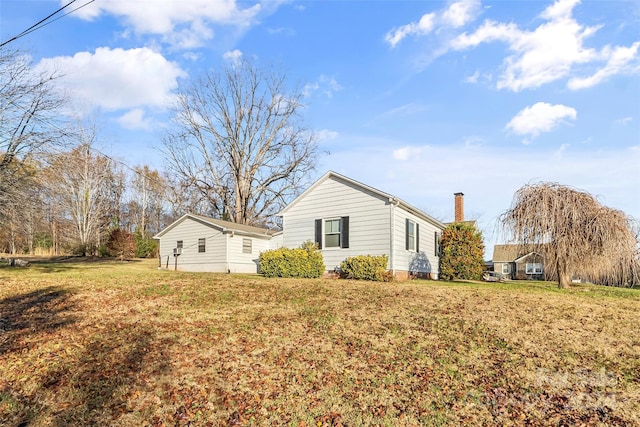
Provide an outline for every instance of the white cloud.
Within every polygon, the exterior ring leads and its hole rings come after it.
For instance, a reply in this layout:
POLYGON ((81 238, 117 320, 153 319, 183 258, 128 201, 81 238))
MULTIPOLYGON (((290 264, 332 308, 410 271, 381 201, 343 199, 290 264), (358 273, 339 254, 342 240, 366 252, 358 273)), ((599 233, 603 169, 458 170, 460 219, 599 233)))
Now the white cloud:
POLYGON ((572 15, 573 9, 579 4, 579 0, 558 0, 543 11, 540 17, 546 21, 532 31, 522 30, 512 23, 501 23, 487 20, 471 34, 463 33, 450 42, 450 47, 455 50, 462 50, 478 46, 483 43, 498 41, 506 43, 512 53, 503 60, 502 72, 497 81, 497 88, 515 91, 537 87, 569 76, 568 88, 576 90, 593 86, 614 75, 625 72, 640 72, 640 59, 638 55, 639 41, 628 47, 605 47, 599 51, 585 46, 585 41, 602 27, 600 26, 585 26, 577 22, 572 15), (574 75, 578 66, 596 66, 601 62, 606 62, 605 66, 588 77, 578 77, 574 75))
MULTIPOLYGON (((534 138, 543 133, 550 131, 568 119, 574 120, 578 117, 575 109, 561 104, 553 105, 543 102, 539 102, 522 110, 506 125, 506 129, 510 130, 516 134, 521 135, 525 135, 534 138)), ((526 139, 522 142, 527 143, 531 140, 526 139)))
POLYGON ((429 147, 410 146, 406 146, 398 149, 393 150, 392 157, 396 160, 405 161, 410 159, 415 160, 422 153, 424 149, 429 147))
POLYGON ((560 159, 563 157, 563 153, 570 147, 570 144, 562 144, 554 154, 554 156, 556 159, 560 159))
POLYGON ((151 127, 151 120, 145 118, 145 113, 143 109, 137 108, 126 113, 117 119, 117 122, 123 127, 127 129, 134 130, 140 129, 145 130, 149 130, 151 127))
POLYGON ((112 49, 103 47, 96 49, 94 53, 86 52, 79 52, 72 57, 68 56, 42 59, 36 67, 37 70, 56 70, 62 77, 55 82, 70 95, 76 106, 100 107, 108 111, 144 107, 164 108, 170 99, 171 93, 178 85, 178 78, 187 76, 185 72, 176 64, 165 59, 162 55, 147 48, 139 48, 127 50, 118 48, 112 49))
MULTIPOLYGON (((262 9, 262 5, 258 3, 245 8, 240 8, 235 0, 183 0, 179 1, 169 0, 156 0, 152 2, 124 0, 111 0, 102 2, 95 2, 83 8, 77 10, 73 15, 87 20, 93 20, 104 14, 110 14, 123 19, 126 24, 132 27, 137 34, 158 35, 162 36, 164 41, 181 48, 189 48, 201 45, 214 36, 210 28, 210 24, 224 24, 245 27, 251 24, 262 9)), ((65 0, 60 3, 65 4, 69 2, 65 0)))
POLYGON ((477 15, 480 5, 480 0, 464 0, 452 3, 443 13, 441 18, 443 23, 453 28, 458 28, 463 26, 472 21, 477 15))
POLYGON ((237 49, 236 49, 232 51, 228 51, 223 54, 223 59, 230 62, 235 65, 238 65, 243 55, 241 51, 237 49))
POLYGON ((426 35, 437 29, 446 28, 458 28, 463 26, 474 20, 478 16, 480 9, 480 0, 460 0, 455 2, 450 3, 448 7, 441 11, 424 14, 418 22, 413 22, 394 29, 388 32, 385 37, 385 41, 394 47, 408 36, 415 36, 426 35))
POLYGON ((318 93, 332 99, 334 93, 339 91, 344 88, 339 84, 335 78, 329 76, 321 75, 316 81, 311 83, 307 83, 302 89, 302 93, 304 97, 309 97, 316 93, 318 93))
POLYGON ((420 20, 417 22, 407 24, 388 32, 384 39, 394 48, 401 40, 410 35, 420 35, 427 34, 433 30, 435 15, 434 13, 429 13, 422 16, 420 20))
POLYGON ((607 48, 603 49, 603 57, 608 58, 607 64, 592 75, 587 77, 575 77, 570 79, 568 83, 568 87, 573 90, 588 88, 596 85, 604 81, 611 76, 618 74, 640 71, 640 56, 638 52, 640 47, 640 42, 635 42, 631 47, 624 47, 618 46, 613 49, 607 48))
POLYGON ((466 83, 470 83, 474 84, 477 83, 480 76, 480 74, 479 70, 476 70, 472 75, 465 78, 464 80, 466 83))

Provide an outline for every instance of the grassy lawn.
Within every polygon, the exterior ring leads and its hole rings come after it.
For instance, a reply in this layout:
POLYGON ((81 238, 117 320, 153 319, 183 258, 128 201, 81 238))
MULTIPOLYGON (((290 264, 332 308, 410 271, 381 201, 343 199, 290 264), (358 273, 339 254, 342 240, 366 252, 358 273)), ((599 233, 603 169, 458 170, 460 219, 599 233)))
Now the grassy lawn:
POLYGON ((582 285, 560 292, 554 284, 538 282, 495 284, 416 281, 385 284, 336 280, 281 280, 250 276, 181 273, 155 270, 155 261, 38 263, 26 268, 0 268, 0 425, 18 426, 117 425, 178 426, 235 425, 348 426, 371 425, 640 425, 640 291, 582 285))

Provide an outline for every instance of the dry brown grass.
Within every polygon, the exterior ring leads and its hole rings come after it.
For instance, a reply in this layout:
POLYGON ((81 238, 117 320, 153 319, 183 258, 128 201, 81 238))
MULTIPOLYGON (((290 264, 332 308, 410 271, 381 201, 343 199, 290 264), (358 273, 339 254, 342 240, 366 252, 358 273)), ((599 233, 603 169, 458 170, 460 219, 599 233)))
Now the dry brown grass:
POLYGON ((639 291, 583 286, 560 292, 552 284, 536 283, 496 285, 419 281, 387 284, 330 280, 280 280, 249 276, 179 273, 155 270, 153 262, 36 264, 27 269, 0 268, 0 424, 9 426, 126 425, 316 425, 640 425, 640 296, 639 291))

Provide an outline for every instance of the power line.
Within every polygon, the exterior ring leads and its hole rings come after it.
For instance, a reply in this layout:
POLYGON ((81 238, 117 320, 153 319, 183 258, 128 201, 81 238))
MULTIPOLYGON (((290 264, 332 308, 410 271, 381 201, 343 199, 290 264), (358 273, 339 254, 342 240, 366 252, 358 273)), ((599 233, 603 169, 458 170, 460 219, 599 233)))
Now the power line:
POLYGON ((0 48, 7 44, 12 42, 31 33, 64 17, 94 2, 96 0, 90 0, 84 4, 60 16, 55 19, 49 20, 54 16, 68 7, 72 4, 78 0, 71 0, 71 1, 57 10, 28 28, 17 35, 4 42, 0 43, 0 48))

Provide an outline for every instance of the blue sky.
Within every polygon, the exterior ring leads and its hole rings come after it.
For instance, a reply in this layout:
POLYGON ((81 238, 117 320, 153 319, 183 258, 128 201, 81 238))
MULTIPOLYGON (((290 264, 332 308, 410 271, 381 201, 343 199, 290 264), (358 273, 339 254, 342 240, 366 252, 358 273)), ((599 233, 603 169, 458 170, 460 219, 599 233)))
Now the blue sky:
MULTIPOLYGON (((97 0, 67 16, 10 44, 30 52, 38 69, 60 71, 59 87, 72 97, 75 112, 95 118, 101 130, 103 149, 131 165, 146 164, 162 169, 159 138, 167 122, 167 106, 178 84, 243 55, 286 70, 291 83, 305 92, 305 121, 318 133, 323 153, 318 164, 317 177, 330 169, 397 196, 446 222, 453 219, 453 192, 464 191, 466 218, 478 220, 489 247, 501 239, 495 219, 510 206, 515 191, 525 184, 546 181, 560 182, 598 195, 602 203, 640 219, 640 1, 383 1, 283 1, 242 2, 231 0, 97 0)), ((33 24, 68 1, 4 0, 0 1, 0 38, 3 42, 33 24)), ((77 0, 71 7, 82 6, 90 0, 77 0)))

